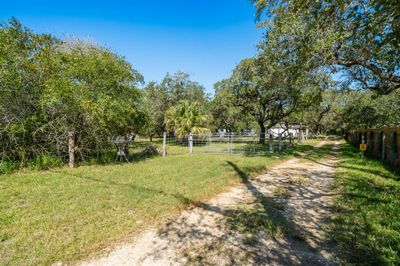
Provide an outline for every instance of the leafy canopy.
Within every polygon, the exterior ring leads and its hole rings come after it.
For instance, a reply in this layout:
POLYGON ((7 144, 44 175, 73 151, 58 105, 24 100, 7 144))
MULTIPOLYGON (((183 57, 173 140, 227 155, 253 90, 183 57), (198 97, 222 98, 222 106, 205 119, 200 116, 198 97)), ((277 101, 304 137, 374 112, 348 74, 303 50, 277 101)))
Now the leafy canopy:
POLYGON ((210 120, 210 116, 204 114, 201 110, 199 103, 186 101, 181 101, 175 106, 170 108, 167 112, 165 124, 167 129, 175 133, 176 136, 182 137, 190 133, 195 134, 204 135, 210 131, 207 127, 207 125, 210 120))
POLYGON ((334 72, 340 71, 346 75, 347 81, 382 94, 387 94, 400 88, 400 6, 398 1, 376 0, 342 0, 338 1, 290 0, 251 0, 256 5, 258 17, 263 20, 262 25, 266 26, 267 31, 278 31, 283 38, 292 38, 293 42, 291 48, 298 51, 298 55, 308 60, 307 67, 323 67, 330 66, 334 72))

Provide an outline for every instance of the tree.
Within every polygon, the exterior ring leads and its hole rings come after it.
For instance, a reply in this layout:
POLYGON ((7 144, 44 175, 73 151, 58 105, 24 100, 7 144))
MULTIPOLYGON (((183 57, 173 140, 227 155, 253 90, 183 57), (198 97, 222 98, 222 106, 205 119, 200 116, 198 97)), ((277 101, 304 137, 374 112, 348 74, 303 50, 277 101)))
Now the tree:
MULTIPOLYGON (((279 65, 263 64, 267 62, 256 58, 242 60, 240 64, 236 67, 231 78, 232 85, 232 93, 234 97, 233 103, 242 109, 242 111, 252 116, 258 124, 260 131, 260 143, 265 143, 265 131, 272 127, 295 110, 299 96, 299 92, 298 87, 285 81, 284 73, 280 72, 279 65)), ((273 63, 268 59, 268 63, 273 63)))
POLYGON ((165 129, 164 121, 166 112, 171 105, 169 101, 169 95, 168 90, 164 87, 154 82, 149 82, 144 89, 143 108, 147 115, 146 124, 143 128, 142 133, 146 136, 150 137, 150 141, 152 141, 152 138, 157 135, 161 136, 165 129))
POLYGON ((252 116, 258 124, 260 129, 260 143, 265 143, 265 131, 271 128, 295 111, 301 105, 307 90, 308 92, 315 77, 315 73, 309 70, 303 57, 299 56, 298 51, 290 49, 294 41, 286 36, 282 38, 278 31, 269 31, 266 36, 264 42, 260 43, 260 49, 259 53, 255 58, 245 59, 236 67, 230 79, 232 83, 232 93, 234 97, 233 103, 239 107, 246 113, 252 116))
POLYGON ((390 126, 395 126, 400 124, 400 93, 396 91, 396 92, 386 95, 380 97, 376 97, 376 93, 370 92, 356 92, 347 92, 345 96, 347 100, 346 104, 341 108, 342 123, 341 127, 345 130, 366 128, 370 128, 390 126))
POLYGON ((17 20, 13 19, 8 23, 2 24, 0 29, 0 140, 2 145, 1 160, 19 161, 22 165, 27 161, 43 156, 69 157, 70 166, 75 166, 75 157, 78 153, 82 160, 99 152, 103 147, 109 147, 109 136, 137 132, 143 124, 144 115, 139 108, 141 93, 136 87, 137 83, 142 81, 142 77, 125 59, 106 49, 93 44, 76 40, 63 41, 46 34, 37 34, 24 27, 17 20))
POLYGON ((230 132, 236 132, 243 129, 250 128, 252 125, 253 121, 252 117, 243 112, 241 109, 233 104, 234 102, 231 85, 229 80, 224 80, 217 82, 214 86, 215 94, 210 106, 211 112, 213 119, 213 126, 217 129, 224 129, 230 132))
POLYGON ((323 120, 326 116, 331 110, 333 101, 334 101, 336 95, 334 91, 326 91, 321 94, 321 100, 318 104, 312 105, 307 109, 304 115, 304 120, 305 124, 309 126, 312 132, 319 135, 323 133, 325 129, 323 122, 323 120))
POLYGON ((47 70, 51 56, 50 55, 60 41, 47 34, 37 34, 32 32, 21 24, 17 19, 13 18, 7 23, 0 24, 0 140, 2 148, 0 152, 1 160, 19 161, 23 164, 34 155, 39 156, 45 154, 50 150, 48 145, 42 141, 44 134, 40 132, 41 127, 44 123, 42 110, 38 106, 43 93, 44 88, 43 84, 49 74, 47 70))
POLYGON ((167 74, 160 83, 150 82, 144 89, 144 96, 143 107, 147 114, 147 123, 142 133, 151 138, 156 135, 161 135, 164 130, 165 132, 165 117, 168 109, 177 105, 180 101, 197 102, 201 109, 205 109, 208 105, 209 101, 208 97, 205 93, 205 88, 198 83, 191 80, 189 74, 182 72, 178 72, 173 75, 167 74))
POLYGON ((307 126, 313 134, 320 134, 325 132, 325 119, 332 109, 335 101, 342 92, 337 88, 337 82, 333 81, 330 76, 323 72, 318 73, 313 75, 313 80, 310 80, 309 89, 302 98, 301 102, 295 113, 292 114, 284 120, 287 124, 291 122, 300 123, 307 126))
POLYGON ((167 129, 175 133, 175 135, 179 137, 183 137, 190 133, 203 135, 209 131, 207 124, 210 120, 210 116, 204 114, 201 110, 200 106, 197 102, 181 101, 175 107, 171 107, 167 112, 165 124, 167 129))
POLYGON ((176 104, 180 101, 185 100, 191 102, 198 102, 199 105, 204 106, 208 103, 208 96, 206 95, 204 87, 197 82, 190 80, 190 74, 184 72, 178 71, 173 75, 167 74, 163 79, 160 84, 161 87, 168 92, 169 99, 168 100, 172 106, 176 104))
POLYGON ((81 155, 92 152, 108 142, 109 137, 113 135, 124 135, 138 130, 143 123, 143 115, 139 110, 138 106, 141 95, 139 90, 135 87, 138 82, 142 81, 142 76, 127 63, 124 59, 102 47, 78 40, 74 40, 67 42, 63 42, 54 53, 53 72, 45 84, 45 91, 40 105, 44 110, 48 120, 57 122, 56 134, 58 139, 68 139, 69 164, 72 168, 75 164, 75 153, 79 151, 81 155))
POLYGON ((340 71, 346 73, 349 80, 366 89, 373 90, 380 94, 388 94, 400 87, 400 52, 399 48, 400 30, 400 5, 397 1, 375 0, 314 1, 310 0, 280 0, 276 1, 268 0, 251 0, 257 7, 257 14, 260 19, 264 13, 265 19, 263 25, 267 26, 267 31, 274 27, 284 36, 293 34, 293 28, 298 29, 296 35, 296 42, 293 48, 298 50, 301 57, 308 58, 311 67, 320 67, 331 66, 334 72, 340 71))

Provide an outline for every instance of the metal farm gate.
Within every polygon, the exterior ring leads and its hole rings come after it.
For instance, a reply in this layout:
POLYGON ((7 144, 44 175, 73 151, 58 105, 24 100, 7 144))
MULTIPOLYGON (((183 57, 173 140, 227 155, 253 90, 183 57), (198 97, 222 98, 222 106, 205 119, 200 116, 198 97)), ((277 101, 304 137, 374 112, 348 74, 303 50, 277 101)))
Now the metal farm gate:
POLYGON ((285 150, 289 146, 293 143, 293 135, 284 133, 276 134, 271 133, 262 135, 258 134, 223 133, 209 134, 191 134, 182 137, 168 136, 164 133, 162 146, 163 156, 176 154, 191 153, 230 154, 260 154, 271 153, 285 150), (264 144, 261 140, 264 139, 264 144))

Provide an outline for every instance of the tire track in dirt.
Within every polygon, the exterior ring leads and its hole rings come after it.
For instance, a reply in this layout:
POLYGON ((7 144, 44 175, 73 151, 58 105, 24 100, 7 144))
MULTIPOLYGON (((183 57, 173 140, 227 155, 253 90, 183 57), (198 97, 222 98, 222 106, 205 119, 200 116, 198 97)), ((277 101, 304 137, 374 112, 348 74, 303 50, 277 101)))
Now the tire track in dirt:
MULTIPOLYGON (((234 163, 227 161, 228 165, 234 169, 243 180, 242 184, 192 209, 184 211, 176 218, 167 222, 159 228, 147 229, 133 241, 119 246, 100 257, 79 263, 81 265, 240 265, 333 265, 338 263, 334 255, 335 248, 326 237, 326 233, 329 228, 328 220, 333 196, 334 169, 337 162, 337 150, 339 145, 336 141, 332 153, 319 161, 312 158, 311 153, 287 161, 275 167, 265 174, 249 179, 245 175, 234 163)), ((323 142, 319 146, 327 144, 323 142)))

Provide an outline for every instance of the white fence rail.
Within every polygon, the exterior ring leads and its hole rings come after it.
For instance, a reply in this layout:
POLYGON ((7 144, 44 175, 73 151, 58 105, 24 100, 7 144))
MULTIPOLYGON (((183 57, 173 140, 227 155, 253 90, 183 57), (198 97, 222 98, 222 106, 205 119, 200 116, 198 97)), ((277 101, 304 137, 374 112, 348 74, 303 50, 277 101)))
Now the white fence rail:
POLYGON ((163 156, 187 153, 207 153, 230 154, 240 153, 251 154, 261 154, 279 152, 284 150, 293 143, 294 139, 292 134, 287 134, 283 133, 279 134, 263 134, 265 135, 256 134, 220 133, 200 135, 196 134, 188 134, 190 135, 179 137, 163 133, 162 152, 163 156))

